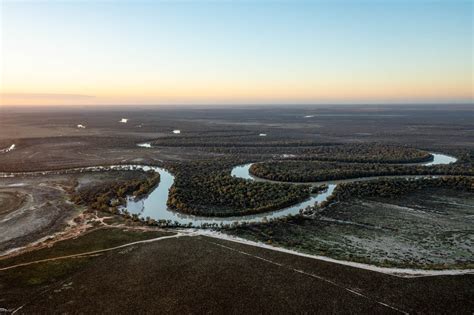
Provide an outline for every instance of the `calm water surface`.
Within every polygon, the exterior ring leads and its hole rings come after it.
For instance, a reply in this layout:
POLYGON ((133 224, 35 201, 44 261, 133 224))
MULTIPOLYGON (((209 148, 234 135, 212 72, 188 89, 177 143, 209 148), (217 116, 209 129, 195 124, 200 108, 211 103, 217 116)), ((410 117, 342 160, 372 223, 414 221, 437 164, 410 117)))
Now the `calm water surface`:
MULTIPOLYGON (((160 183, 149 195, 142 199, 136 200, 132 197, 127 198, 127 204, 122 209, 146 219, 148 217, 158 221, 162 220, 174 222, 184 225, 200 226, 204 224, 231 224, 239 222, 261 222, 290 215, 298 214, 301 210, 327 199, 333 192, 338 183, 374 179, 374 177, 370 178, 353 179, 313 183, 305 183, 316 185, 327 184, 329 188, 325 191, 311 196, 306 200, 295 205, 278 210, 267 212, 260 214, 229 217, 206 217, 182 214, 169 209, 167 205, 169 190, 173 184, 174 180, 174 176, 165 169, 151 166, 135 165, 118 165, 114 166, 99 166, 53 171, 25 172, 21 173, 0 173, 0 177, 33 176, 94 171, 101 172, 114 169, 117 170, 123 170, 140 169, 144 171, 153 170, 160 173, 160 183)), ((256 178, 250 174, 249 169, 253 163, 234 167, 231 172, 232 176, 246 180, 252 180, 267 181, 264 179, 256 178)), ((433 161, 421 164, 428 166, 442 164, 447 164, 456 162, 456 158, 444 154, 432 153, 434 157, 433 161)), ((149 148, 152 146, 146 142, 138 146, 145 148, 149 148)))
MULTIPOLYGON (((169 190, 174 181, 174 176, 165 169, 156 167, 143 167, 144 170, 153 169, 160 173, 160 184, 145 198, 140 200, 136 200, 129 198, 124 209, 133 214, 137 214, 143 218, 151 218, 157 220, 164 220, 178 223, 184 225, 200 226, 204 224, 231 224, 239 222, 246 222, 250 223, 257 222, 263 222, 268 220, 286 216, 298 214, 301 210, 327 199, 333 192, 338 183, 359 180, 357 179, 312 183, 309 184, 327 184, 328 188, 326 191, 313 195, 308 199, 295 205, 278 210, 260 214, 229 217, 204 217, 179 213, 168 208, 167 204, 169 190)), ((249 169, 252 163, 234 167, 231 172, 231 176, 248 180, 264 180, 255 177, 250 174, 249 169)), ((441 164, 447 164, 455 162, 456 158, 442 154, 432 153, 434 157, 433 161, 422 164, 427 166, 441 164)), ((141 144, 142 147, 151 147, 146 144, 141 144)))

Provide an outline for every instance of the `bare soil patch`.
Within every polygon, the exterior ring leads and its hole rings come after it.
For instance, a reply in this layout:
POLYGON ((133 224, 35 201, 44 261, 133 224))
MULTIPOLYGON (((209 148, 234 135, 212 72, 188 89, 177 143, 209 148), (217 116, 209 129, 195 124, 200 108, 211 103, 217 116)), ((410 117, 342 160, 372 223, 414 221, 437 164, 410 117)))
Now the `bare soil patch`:
POLYGON ((12 191, 8 191, 4 190, 0 192, 0 215, 4 215, 17 209, 21 207, 27 202, 28 196, 16 190, 12 191))

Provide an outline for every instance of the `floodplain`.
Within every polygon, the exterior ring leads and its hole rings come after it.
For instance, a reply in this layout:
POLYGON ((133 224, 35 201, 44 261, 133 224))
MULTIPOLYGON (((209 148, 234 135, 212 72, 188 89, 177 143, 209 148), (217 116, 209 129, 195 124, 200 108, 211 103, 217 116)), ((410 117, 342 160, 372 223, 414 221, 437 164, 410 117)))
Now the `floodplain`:
POLYGON ((473 240, 474 196, 472 180, 474 148, 474 113, 469 106, 408 106, 404 108, 395 106, 271 107, 228 109, 195 107, 182 109, 117 107, 100 110, 84 109, 2 110, 0 129, 0 309, 5 312, 98 312, 102 311, 139 312, 147 308, 174 313, 267 312, 355 312, 409 313, 413 312, 470 313, 473 308, 473 240), (144 204, 162 184, 170 185, 160 198, 164 207, 177 218, 177 222, 153 216, 153 203, 147 212, 138 206, 132 211, 125 211, 127 204, 144 204), (233 176, 233 168, 249 164, 250 179, 233 176), (293 212, 280 215, 279 210, 325 195, 293 212), (171 182, 153 169, 162 168, 174 177, 171 182), (259 216, 256 222, 246 222, 246 216, 259 216), (438 154, 450 158, 441 163, 435 158, 438 154), (195 224, 197 218, 206 218, 206 224, 195 224), (341 180, 329 188, 326 181, 341 180))

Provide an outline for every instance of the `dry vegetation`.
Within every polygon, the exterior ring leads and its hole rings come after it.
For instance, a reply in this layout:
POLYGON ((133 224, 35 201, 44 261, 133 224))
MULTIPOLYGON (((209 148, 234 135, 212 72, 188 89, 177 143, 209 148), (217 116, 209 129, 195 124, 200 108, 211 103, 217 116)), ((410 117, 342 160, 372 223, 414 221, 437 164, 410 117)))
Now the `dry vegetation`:
MULTIPOLYGON (((247 182, 229 176, 232 165, 269 160, 251 170, 260 176, 281 180, 309 181, 357 176, 412 174, 454 174, 471 175, 474 152, 474 112, 471 107, 453 106, 448 108, 426 107, 282 107, 242 109, 153 109, 119 108, 96 111, 83 110, 28 112, 3 111, 0 120, 0 148, 16 145, 15 150, 0 154, 0 171, 57 170, 91 165, 136 164, 165 165, 176 176, 168 204, 179 211, 204 215, 224 216, 266 211, 294 203, 309 196, 310 187, 247 182), (450 166, 428 168, 395 164, 428 161, 430 151, 455 155, 460 161, 450 166), (155 143, 155 148, 139 148, 136 143, 155 143), (117 123, 123 116, 129 119, 127 124, 117 123), (87 129, 76 129, 78 123, 87 125, 87 129), (182 134, 172 135, 173 129, 180 129, 182 134)), ((187 313, 278 312, 388 312, 393 310, 374 302, 378 300, 409 312, 470 312, 473 308, 472 276, 404 279, 203 237, 184 237, 161 242, 138 245, 101 255, 46 263, 0 273, 0 307, 14 309, 22 305, 24 313, 71 312, 142 312, 144 306, 165 312, 187 313), (345 288, 370 296, 364 298, 345 288)), ((300 216, 262 224, 236 227, 231 233, 312 253, 383 265, 445 267, 439 259, 450 256, 450 266, 466 266, 472 258, 464 247, 461 255, 455 251, 472 238, 472 230, 465 229, 467 220, 453 219, 471 203, 472 180, 464 176, 427 182, 398 180, 340 186, 336 192, 337 203, 323 205, 311 219, 300 216), (395 236, 411 238, 418 247, 407 252, 395 236), (440 206, 437 195, 443 196, 453 204, 440 206), (395 240, 389 246, 376 240, 395 240), (377 255, 390 257, 388 261, 378 260, 377 255), (431 242, 420 242, 426 234, 431 242), (427 260, 417 260, 421 252, 427 260), (434 244, 444 244, 442 250, 434 244), (407 190, 415 190, 413 197, 407 190)), ((76 202, 90 208, 110 211, 129 194, 146 194, 160 180, 156 175, 131 172, 120 176, 110 173, 61 175, 57 181, 47 178, 22 178, 27 186, 1 188, 0 205, 10 213, 24 207, 30 195, 42 207, 18 217, 18 224, 1 230, 0 234, 19 231, 18 226, 33 228, 19 239, 2 242, 0 247, 5 249, 28 243, 59 230, 85 207, 68 203, 68 194, 73 194, 76 202)), ((143 235, 117 235, 103 230, 100 243, 91 238, 70 239, 41 253, 22 256, 22 261, 67 253, 141 239, 143 235)), ((115 215, 111 221, 124 225, 125 219, 115 215)), ((1 179, 4 186, 16 183, 17 179, 1 179)))

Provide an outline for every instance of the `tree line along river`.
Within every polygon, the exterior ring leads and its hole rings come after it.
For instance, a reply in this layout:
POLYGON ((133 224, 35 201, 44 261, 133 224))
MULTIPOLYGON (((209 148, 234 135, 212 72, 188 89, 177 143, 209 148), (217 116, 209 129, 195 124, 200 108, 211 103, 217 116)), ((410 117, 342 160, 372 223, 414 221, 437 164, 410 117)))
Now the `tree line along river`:
MULTIPOLYGON (((126 210, 131 214, 136 214, 143 219, 148 217, 157 221, 168 221, 182 225, 198 227, 205 225, 228 225, 245 222, 250 223, 263 222, 274 219, 297 214, 303 209, 326 200, 331 195, 338 184, 342 182, 350 182, 374 179, 379 177, 358 178, 335 181, 308 183, 304 184, 319 185, 326 184, 329 188, 322 192, 312 195, 306 200, 297 204, 277 210, 263 213, 239 216, 221 217, 206 217, 179 213, 168 208, 167 203, 169 191, 174 182, 174 177, 170 172, 163 168, 153 166, 141 165, 118 165, 114 166, 99 166, 80 168, 58 171, 33 172, 25 173, 1 173, 0 177, 12 177, 23 174, 34 175, 42 175, 73 172, 104 171, 111 169, 117 170, 140 169, 144 171, 153 170, 160 174, 160 183, 144 198, 136 200, 132 197, 128 197, 126 205, 121 207, 121 211, 126 210)), ((251 175, 249 171, 252 163, 244 165, 235 166, 231 173, 234 177, 252 181, 265 179, 257 178, 251 175)), ((456 162, 456 158, 447 155, 435 153, 430 153, 434 156, 431 162, 420 163, 427 166, 445 164, 456 162)))

